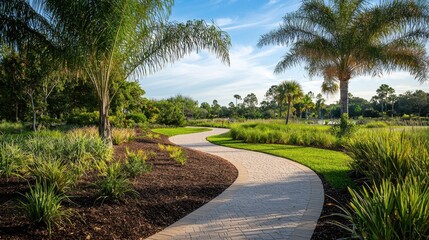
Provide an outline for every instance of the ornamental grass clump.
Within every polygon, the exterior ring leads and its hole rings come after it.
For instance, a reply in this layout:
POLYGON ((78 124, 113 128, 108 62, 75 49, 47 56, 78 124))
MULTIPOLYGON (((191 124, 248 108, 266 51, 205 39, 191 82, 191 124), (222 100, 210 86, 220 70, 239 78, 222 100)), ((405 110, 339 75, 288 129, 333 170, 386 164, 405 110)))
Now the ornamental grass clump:
POLYGON ((113 128, 112 133, 112 140, 114 145, 118 145, 122 143, 128 142, 134 139, 136 135, 136 133, 134 129, 126 128, 113 128))
POLYGON ((370 182, 379 183, 386 179, 395 183, 412 176, 417 177, 423 181, 428 181, 429 177, 429 157, 427 131, 407 130, 400 131, 398 130, 374 130, 370 131, 365 131, 365 134, 360 134, 350 139, 345 143, 345 147, 348 154, 353 160, 352 167, 357 173, 363 176, 370 182))
POLYGON ((169 145, 165 147, 166 151, 168 152, 170 157, 176 161, 176 162, 182 166, 185 165, 186 161, 187 161, 187 157, 185 153, 183 152, 182 148, 181 148, 177 146, 169 145))
POLYGON ((119 162, 115 162, 105 166, 104 170, 100 174, 100 178, 96 184, 99 190, 99 196, 98 200, 102 200, 103 203, 106 200, 111 200, 115 202, 124 200, 128 196, 136 195, 138 193, 134 189, 132 184, 128 178, 125 175, 123 171, 123 165, 119 162))
POLYGON ((43 224, 48 230, 50 234, 53 226, 62 226, 65 220, 70 222, 69 218, 72 216, 72 211, 66 209, 60 204, 64 201, 68 199, 68 197, 62 193, 58 193, 55 187, 42 181, 43 182, 36 181, 35 185, 30 187, 29 192, 23 194, 23 198, 20 202, 20 207, 27 217, 32 224, 43 224))
POLYGON ((338 140, 337 137, 333 135, 327 126, 319 126, 299 124, 291 124, 287 125, 276 123, 254 123, 250 124, 234 124, 231 129, 231 137, 236 140, 242 140, 248 143, 264 143, 285 144, 307 146, 312 146, 328 148, 336 148, 338 140))
POLYGON ((152 171, 152 165, 147 163, 148 155, 142 150, 135 151, 131 151, 130 152, 128 148, 126 148, 126 156, 125 161, 123 165, 123 170, 127 177, 132 178, 134 178, 148 172, 152 171))
POLYGON ((45 156, 44 158, 40 157, 36 158, 33 165, 30 168, 30 175, 35 177, 38 182, 42 182, 47 185, 52 186, 52 189, 59 193, 64 193, 76 184, 79 176, 78 174, 82 171, 77 170, 78 166, 72 165, 50 156, 45 156))
POLYGON ((403 181, 397 183, 393 183, 388 180, 382 180, 380 184, 369 187, 364 187, 359 191, 349 189, 351 196, 351 200, 347 208, 340 207, 344 214, 336 214, 348 220, 351 225, 346 225, 336 222, 333 223, 351 232, 352 238, 361 239, 387 239, 392 240, 415 239, 428 239, 429 235, 429 190, 428 185, 415 178, 408 178, 403 181))
POLYGON ((26 164, 29 164, 31 161, 31 157, 23 151, 21 149, 19 145, 12 142, 6 143, 8 142, 0 143, 0 176, 8 178, 12 176, 18 176, 25 172, 26 164))

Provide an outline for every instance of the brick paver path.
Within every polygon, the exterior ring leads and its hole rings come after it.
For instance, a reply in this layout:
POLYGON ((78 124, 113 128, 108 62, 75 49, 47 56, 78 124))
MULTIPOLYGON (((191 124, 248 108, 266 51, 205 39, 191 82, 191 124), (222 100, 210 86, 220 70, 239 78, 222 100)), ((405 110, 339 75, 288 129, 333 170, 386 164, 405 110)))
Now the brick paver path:
POLYGON ((310 239, 321 212, 324 199, 323 187, 319 178, 313 171, 306 167, 286 159, 266 154, 250 151, 230 148, 214 145, 204 140, 208 136, 223 133, 229 130, 223 129, 214 129, 213 131, 172 137, 171 141, 179 145, 222 157, 235 165, 239 172, 237 180, 226 190, 220 195, 208 203, 162 231, 148 238, 153 240, 160 239, 283 239, 310 239))

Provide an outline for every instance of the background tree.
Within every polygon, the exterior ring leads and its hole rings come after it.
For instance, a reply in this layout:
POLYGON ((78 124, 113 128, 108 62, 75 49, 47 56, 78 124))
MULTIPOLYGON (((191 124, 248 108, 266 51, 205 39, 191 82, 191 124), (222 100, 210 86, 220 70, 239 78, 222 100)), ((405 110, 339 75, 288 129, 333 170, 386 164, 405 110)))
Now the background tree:
POLYGON ((253 93, 249 93, 243 100, 243 104, 246 109, 246 117, 249 118, 253 119, 258 117, 257 110, 258 100, 255 94, 253 93))
POLYGON ((234 97, 236 100, 236 102, 235 106, 238 107, 238 101, 237 103, 238 100, 242 100, 241 96, 237 94, 235 94, 234 97))
POLYGON ((63 1, 51 0, 43 0, 37 1, 33 5, 30 0, 0 1, 2 25, 0 31, 2 41, 13 43, 23 40, 22 36, 16 36, 12 38, 11 30, 20 26, 24 35, 34 35, 34 39, 38 39, 40 43, 48 47, 55 56, 68 62, 70 67, 85 75, 93 84, 98 97, 100 117, 99 134, 105 140, 111 143, 111 130, 108 116, 111 102, 116 93, 112 92, 112 82, 130 80, 155 72, 162 68, 168 63, 173 62, 195 50, 208 49, 224 62, 229 63, 229 57, 228 50, 230 46, 229 36, 214 25, 209 25, 202 21, 189 21, 185 23, 168 23, 168 18, 174 1, 168 0, 141 1, 137 0, 107 0, 99 2, 67 0, 63 1))
POLYGON ((276 66, 274 72, 281 73, 287 69, 301 62, 305 63, 310 76, 318 75, 324 78, 324 85, 326 89, 334 90, 339 82, 341 109, 342 113, 348 113, 348 94, 349 80, 358 75, 367 74, 379 75, 384 71, 407 70, 421 82, 428 80, 428 62, 424 43, 429 37, 428 29, 429 21, 429 7, 427 1, 414 1, 396 0, 384 1, 378 4, 360 0, 346 0, 342 1, 330 0, 326 1, 314 0, 304 0, 302 6, 295 12, 286 14, 280 27, 262 36, 257 45, 261 47, 272 44, 290 46, 290 50, 276 66))
POLYGON ((288 124, 289 120, 290 112, 293 105, 292 105, 294 101, 303 96, 303 93, 301 85, 297 82, 295 81, 284 81, 279 84, 279 88, 284 89, 284 99, 286 99, 288 105, 288 109, 286 119, 286 124, 288 124))
POLYGON ((377 95, 376 95, 381 104, 381 112, 383 112, 387 110, 387 98, 391 95, 395 93, 395 91, 393 88, 386 84, 382 84, 376 91, 377 95))
POLYGON ((322 111, 325 107, 326 109, 325 100, 322 95, 322 94, 318 93, 320 94, 317 94, 316 99, 315 108, 317 112, 318 116, 319 119, 323 119, 323 116, 322 111))
POLYGON ((305 111, 306 119, 308 119, 309 115, 309 111, 315 107, 315 106, 312 99, 314 96, 315 95, 311 92, 308 92, 301 100, 301 101, 303 105, 303 110, 305 111))

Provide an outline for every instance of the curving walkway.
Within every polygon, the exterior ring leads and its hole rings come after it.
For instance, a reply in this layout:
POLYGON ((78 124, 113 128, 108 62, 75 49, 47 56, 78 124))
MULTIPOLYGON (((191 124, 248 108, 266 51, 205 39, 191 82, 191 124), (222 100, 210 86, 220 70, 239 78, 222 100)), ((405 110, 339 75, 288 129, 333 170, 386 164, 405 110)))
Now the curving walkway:
POLYGON ((220 195, 208 203, 162 231, 148 238, 153 240, 162 239, 259 239, 310 239, 321 212, 324 199, 323 185, 317 175, 311 170, 304 166, 286 159, 266 154, 250 151, 217 146, 206 141, 206 137, 227 132, 227 129, 213 129, 213 131, 172 137, 170 141, 182 146, 219 156, 229 161, 236 166, 239 172, 238 177, 234 183, 220 195))

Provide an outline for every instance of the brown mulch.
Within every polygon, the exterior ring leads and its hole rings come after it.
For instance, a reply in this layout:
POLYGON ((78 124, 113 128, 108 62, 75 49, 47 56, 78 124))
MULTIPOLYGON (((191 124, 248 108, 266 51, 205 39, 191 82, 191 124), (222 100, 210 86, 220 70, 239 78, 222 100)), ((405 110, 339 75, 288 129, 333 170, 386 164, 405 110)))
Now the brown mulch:
POLYGON ((347 224, 343 217, 333 216, 333 214, 344 214, 337 206, 346 207, 350 199, 350 195, 346 189, 340 190, 336 189, 332 187, 324 180, 323 176, 319 175, 319 177, 322 181, 324 189, 325 198, 321 216, 318 220, 316 227, 311 239, 314 240, 341 239, 350 237, 350 233, 344 229, 331 223, 334 222, 338 222, 343 224, 347 224))
POLYGON ((55 227, 51 235, 42 227, 30 225, 23 213, 19 211, 17 202, 20 197, 20 193, 25 193, 28 189, 28 183, 24 180, 16 178, 5 179, 0 178, 0 239, 139 239, 147 237, 161 230, 205 204, 218 195, 234 182, 238 173, 234 166, 221 158, 184 148, 188 159, 185 165, 181 166, 171 159, 165 151, 160 151, 157 144, 172 144, 162 135, 160 139, 139 138, 132 142, 115 146, 115 158, 119 159, 123 157, 126 148, 133 150, 141 149, 155 152, 156 156, 147 161, 153 165, 153 171, 137 178, 133 182, 134 188, 138 193, 136 197, 127 199, 126 202, 115 203, 106 201, 102 203, 97 200, 97 190, 92 183, 97 179, 95 173, 89 175, 80 181, 76 189, 68 193, 71 197, 71 202, 65 203, 65 207, 72 209, 75 213, 70 220, 59 227, 55 227))

